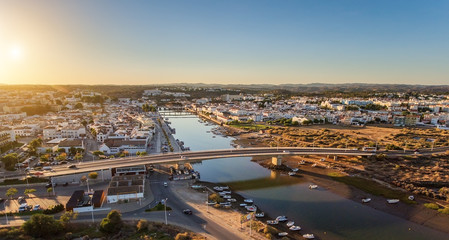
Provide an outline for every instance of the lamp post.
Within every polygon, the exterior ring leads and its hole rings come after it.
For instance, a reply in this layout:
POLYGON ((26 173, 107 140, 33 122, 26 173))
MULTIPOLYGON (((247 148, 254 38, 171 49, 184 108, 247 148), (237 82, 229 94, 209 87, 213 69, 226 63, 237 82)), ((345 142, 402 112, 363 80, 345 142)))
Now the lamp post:
POLYGON ((167 218, 166 205, 168 198, 166 198, 164 202, 164 206, 165 218, 165 224, 168 225, 167 218))
POLYGON ((206 200, 207 212, 209 212, 209 199, 208 198, 209 194, 207 189, 206 192, 207 196, 206 200))
POLYGON ((91 198, 91 208, 92 206, 91 210, 92 218, 92 223, 96 222, 95 221, 94 219, 93 208, 94 208, 93 203, 93 198, 91 198))
POLYGON ((90 179, 86 179, 87 187, 87 191, 89 194, 89 181, 88 180, 90 179))

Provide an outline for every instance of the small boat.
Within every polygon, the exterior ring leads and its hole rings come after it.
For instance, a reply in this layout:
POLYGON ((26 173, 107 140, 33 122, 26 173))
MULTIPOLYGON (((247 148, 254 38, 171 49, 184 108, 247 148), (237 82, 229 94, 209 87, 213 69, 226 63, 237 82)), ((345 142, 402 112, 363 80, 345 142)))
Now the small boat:
POLYGON ((223 190, 228 190, 229 188, 229 186, 225 186, 221 187, 223 190))
POLYGON ((275 225, 279 223, 277 220, 267 220, 267 224, 270 225, 275 225))
POLYGON ((194 189, 200 189, 204 187, 201 185, 192 185, 191 188, 194 189))
POLYGON ((247 211, 249 211, 253 212, 257 211, 257 207, 253 206, 247 206, 245 207, 247 211))
POLYGON ((227 195, 227 193, 223 192, 219 192, 217 193, 221 196, 227 195))
POLYGON ((251 199, 244 199, 244 202, 249 203, 253 203, 253 200, 251 199))
POLYGON ((296 172, 289 172, 288 174, 289 176, 293 176, 296 175, 296 172))
POLYGON ((313 234, 304 234, 303 237, 307 239, 314 239, 315 238, 313 234))
POLYGON ((228 202, 221 202, 220 205, 230 205, 232 203, 228 202))
POLYGON ((293 226, 294 225, 294 221, 290 221, 288 222, 287 222, 286 226, 289 227, 293 226))
POLYGON ((367 203, 371 201, 371 198, 363 198, 362 201, 362 203, 367 203))
POLYGON ((282 232, 278 233, 278 236, 286 236, 289 234, 286 232, 282 232))
POLYGON ((255 217, 261 218, 264 217, 264 212, 260 212, 262 213, 257 213, 256 212, 255 217))
POLYGON ((209 205, 214 205, 218 203, 216 202, 211 202, 207 201, 206 204, 209 205))
POLYGON ((279 222, 283 222, 288 220, 286 216, 279 216, 275 219, 279 222))
POLYGON ((241 203, 240 206, 242 207, 246 207, 248 205, 245 203, 241 203))
POLYGON ((233 193, 230 191, 222 191, 222 193, 229 194, 233 193))
POLYGON ((222 196, 224 199, 230 199, 231 197, 231 195, 226 195, 222 196))
POLYGON ((321 158, 320 161, 324 162, 325 160, 325 158, 321 158))
POLYGON ((227 198, 227 201, 232 202, 236 202, 237 200, 233 198, 229 198, 228 200, 227 198))
POLYGON ((412 201, 416 200, 414 199, 416 198, 412 195, 408 196, 408 199, 412 201))
POLYGON ((390 204, 394 204, 399 202, 401 200, 397 199, 387 199, 387 202, 390 204))
POLYGON ((221 191, 224 189, 222 187, 216 186, 212 188, 217 191, 221 191))
POLYGON ((315 163, 310 167, 316 167, 318 165, 315 163))
POLYGON ((296 172, 300 170, 297 168, 295 168, 290 171, 295 172, 296 172))
POLYGON ((301 227, 299 226, 291 226, 289 229, 293 231, 297 231, 301 230, 301 227))
POLYGON ((309 185, 309 189, 314 189, 318 188, 318 186, 314 184, 310 184, 312 185, 309 185))
POLYGON ((306 161, 302 160, 297 164, 302 165, 306 164, 305 163, 305 162, 306 161))

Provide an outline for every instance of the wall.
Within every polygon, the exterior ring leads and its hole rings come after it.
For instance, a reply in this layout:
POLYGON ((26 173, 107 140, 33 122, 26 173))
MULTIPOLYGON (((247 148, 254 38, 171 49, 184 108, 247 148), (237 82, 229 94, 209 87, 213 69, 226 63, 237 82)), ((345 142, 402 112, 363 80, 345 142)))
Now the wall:
MULTIPOLYGON (((62 184, 67 182, 68 183, 80 183, 80 180, 82 176, 86 176, 87 177, 90 172, 82 172, 84 173, 79 173, 70 175, 66 175, 62 176, 52 177, 53 182, 55 183, 62 184)), ((97 182, 99 180, 101 181, 102 179, 106 180, 110 180, 112 178, 112 174, 110 169, 106 169, 108 170, 103 170, 103 174, 101 170, 97 171, 96 171, 98 174, 97 182)))

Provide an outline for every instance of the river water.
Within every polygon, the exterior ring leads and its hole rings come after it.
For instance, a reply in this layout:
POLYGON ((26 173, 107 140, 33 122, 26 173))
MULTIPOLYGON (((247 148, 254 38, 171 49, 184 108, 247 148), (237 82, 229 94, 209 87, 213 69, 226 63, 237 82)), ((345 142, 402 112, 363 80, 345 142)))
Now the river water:
MULTIPOLYGON (((312 191, 308 189, 310 183, 306 179, 282 176, 262 167, 247 157, 208 160, 194 165, 195 169, 201 173, 201 180, 205 181, 228 184, 233 190, 246 197, 254 199, 256 205, 271 216, 286 215, 298 225, 322 239, 361 239, 365 240, 392 239, 449 239, 447 234, 431 229, 344 198, 329 191, 321 189, 312 191)), ((217 126, 205 123, 196 118, 170 118, 171 126, 177 129, 175 138, 182 140, 192 150, 226 149, 231 148, 233 138, 216 135, 210 131, 217 126)))

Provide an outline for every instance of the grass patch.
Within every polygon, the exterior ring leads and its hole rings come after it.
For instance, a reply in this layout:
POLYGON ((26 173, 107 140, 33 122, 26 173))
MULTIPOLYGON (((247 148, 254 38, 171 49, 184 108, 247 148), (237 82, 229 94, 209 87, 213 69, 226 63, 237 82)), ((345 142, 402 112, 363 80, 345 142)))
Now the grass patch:
MULTIPOLYGON (((161 203, 159 203, 154 207, 149 209, 145 209, 145 212, 158 211, 164 211, 165 209, 165 205, 161 203)), ((168 210, 172 210, 168 205, 166 208, 167 212, 168 210)))
POLYGON ((245 124, 239 123, 241 124, 229 124, 229 126, 246 130, 257 131, 267 129, 271 129, 272 127, 266 125, 258 124, 245 124))
POLYGON ((437 204, 433 203, 425 203, 424 205, 425 207, 430 209, 437 210, 439 209, 439 206, 437 204))
POLYGON ((399 191, 388 188, 377 182, 358 177, 351 177, 338 173, 329 173, 328 176, 337 181, 357 188, 365 192, 375 195, 393 199, 399 199, 403 202, 411 204, 416 202, 409 200, 407 194, 399 191))
MULTIPOLYGON (((4 182, 0 183, 0 186, 11 185, 22 184, 26 184, 27 182, 27 180, 25 179, 21 180, 17 179, 5 179, 4 182)), ((44 183, 49 181, 50 180, 46 178, 42 178, 33 177, 29 178, 28 179, 28 183, 44 183)))
POLYGON ((449 214, 449 208, 446 208, 442 209, 438 209, 438 212, 445 214, 449 214))

